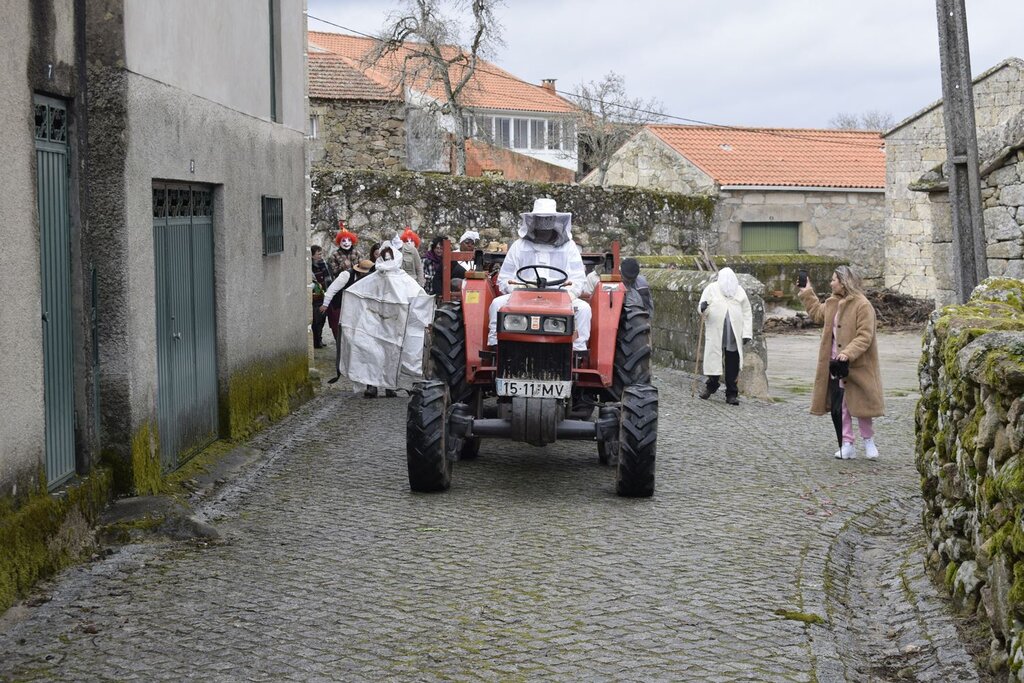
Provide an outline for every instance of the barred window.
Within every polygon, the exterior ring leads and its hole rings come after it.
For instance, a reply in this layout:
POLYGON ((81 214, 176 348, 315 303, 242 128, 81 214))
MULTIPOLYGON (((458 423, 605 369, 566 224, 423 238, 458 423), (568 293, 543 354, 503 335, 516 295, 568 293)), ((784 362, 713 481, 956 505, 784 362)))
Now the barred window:
POLYGON ((263 254, 268 255, 282 253, 284 249, 283 228, 283 201, 280 197, 262 196, 262 220, 263 254))

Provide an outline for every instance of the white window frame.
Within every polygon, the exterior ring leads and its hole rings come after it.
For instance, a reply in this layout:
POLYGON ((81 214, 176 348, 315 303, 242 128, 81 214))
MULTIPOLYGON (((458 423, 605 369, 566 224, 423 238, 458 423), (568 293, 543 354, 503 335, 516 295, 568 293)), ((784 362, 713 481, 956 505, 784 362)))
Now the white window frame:
POLYGON ((512 118, 495 116, 494 119, 494 139, 493 144, 498 147, 507 148, 511 148, 512 144, 512 118))
POLYGON ((319 133, 320 115, 315 113, 311 113, 309 119, 309 125, 307 138, 314 140, 319 138, 319 133))

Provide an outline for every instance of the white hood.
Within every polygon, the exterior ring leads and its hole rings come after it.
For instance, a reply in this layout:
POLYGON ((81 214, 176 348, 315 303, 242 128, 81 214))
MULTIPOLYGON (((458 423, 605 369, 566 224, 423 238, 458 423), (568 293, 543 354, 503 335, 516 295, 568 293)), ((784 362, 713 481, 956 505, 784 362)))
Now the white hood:
POLYGON ((422 378, 422 360, 425 329, 433 319, 434 297, 427 294, 401 267, 401 251, 396 251, 397 258, 387 261, 378 258, 376 270, 345 290, 340 322, 342 333, 338 366, 338 374, 358 383, 387 388, 410 388, 415 380, 422 378))

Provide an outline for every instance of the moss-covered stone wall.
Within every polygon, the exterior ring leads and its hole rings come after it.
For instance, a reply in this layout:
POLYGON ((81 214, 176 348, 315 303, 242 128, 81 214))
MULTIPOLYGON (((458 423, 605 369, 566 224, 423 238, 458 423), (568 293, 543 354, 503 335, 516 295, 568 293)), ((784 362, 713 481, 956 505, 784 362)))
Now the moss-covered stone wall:
MULTIPOLYGON (((784 305, 801 310, 802 306, 795 292, 795 285, 800 270, 807 270, 810 281, 817 292, 828 292, 827 286, 836 267, 850 262, 832 257, 796 253, 790 254, 717 255, 712 257, 717 268, 730 267, 738 274, 748 274, 764 286, 764 303, 784 305)), ((642 267, 693 270, 701 267, 701 257, 692 255, 672 256, 644 256, 637 258, 642 267)))
POLYGON ((447 234, 456 241, 465 229, 479 230, 484 240, 510 243, 515 239, 521 213, 531 210, 536 197, 553 197, 560 210, 573 213, 573 235, 586 247, 602 248, 619 239, 625 254, 669 254, 695 253, 701 244, 716 252, 718 236, 710 227, 715 204, 711 197, 622 187, 601 187, 422 174, 349 171, 313 175, 312 236, 327 244, 341 219, 367 243, 390 237, 409 224, 426 240, 437 234, 447 234))
MULTIPOLYGON (((702 329, 698 306, 704 287, 715 278, 711 272, 671 269, 645 269, 643 272, 650 285, 655 306, 655 313, 652 321, 654 360, 658 363, 692 372, 698 369, 697 361, 702 329)), ((764 317, 764 286, 750 275, 739 274, 738 278, 752 305, 754 342, 744 349, 744 365, 738 381, 740 392, 746 395, 765 399, 769 397, 766 372, 767 364, 767 351, 763 333, 764 317)))
POLYGON ((47 494, 44 480, 34 493, 23 500, 0 499, 0 614, 37 581, 51 575, 79 558, 81 553, 91 545, 91 529, 100 511, 106 506, 112 495, 112 476, 109 470, 98 467, 88 476, 56 494, 47 494))
POLYGON ((976 613, 992 630, 992 649, 987 659, 993 671, 1010 670, 1013 680, 1024 680, 1024 419, 1024 280, 991 278, 980 284, 966 304, 946 307, 934 313, 927 327, 919 370, 922 396, 916 412, 916 464, 921 475, 924 504, 923 521, 931 546, 928 563, 944 579, 960 609, 976 613))

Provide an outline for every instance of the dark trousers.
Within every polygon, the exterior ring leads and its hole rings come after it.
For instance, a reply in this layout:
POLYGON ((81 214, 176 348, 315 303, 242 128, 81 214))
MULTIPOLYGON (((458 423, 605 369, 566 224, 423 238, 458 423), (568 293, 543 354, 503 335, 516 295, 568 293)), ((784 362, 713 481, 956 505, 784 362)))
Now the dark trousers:
POLYGON ((322 314, 319 309, 322 304, 322 300, 318 303, 315 299, 312 305, 312 329, 315 347, 323 346, 322 335, 323 329, 326 319, 326 315, 322 314))
MULTIPOLYGON (((739 352, 723 350, 724 378, 726 389, 726 397, 738 397, 738 386, 737 382, 739 371, 740 361, 739 352)), ((720 376, 708 376, 706 386, 709 393, 713 393, 717 391, 720 385, 720 376)))

